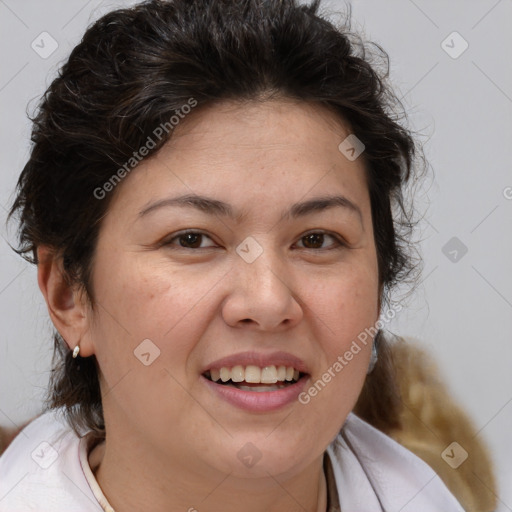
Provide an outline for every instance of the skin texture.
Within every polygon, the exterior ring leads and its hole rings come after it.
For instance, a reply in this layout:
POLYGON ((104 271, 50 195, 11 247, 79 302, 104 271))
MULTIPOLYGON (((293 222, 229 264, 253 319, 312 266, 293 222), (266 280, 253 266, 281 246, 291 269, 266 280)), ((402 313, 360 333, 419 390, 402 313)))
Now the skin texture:
POLYGON ((95 476, 115 510, 171 510, 238 511, 242 499, 246 511, 325 511, 325 486, 322 468, 323 454, 355 404, 365 379, 370 353, 370 343, 306 406, 296 401, 273 412, 246 412, 221 399, 205 385, 201 372, 219 358, 246 351, 264 354, 283 350, 305 361, 312 384, 348 349, 359 333, 376 322, 379 314, 379 281, 368 191, 362 157, 350 162, 337 148, 351 131, 324 108, 283 99, 241 104, 225 103, 196 110, 177 127, 170 142, 156 155, 145 160, 117 187, 108 213, 102 223, 94 261, 92 283, 94 306, 90 307, 82 292, 63 281, 59 262, 47 248, 40 248, 39 283, 45 296, 53 322, 72 349, 79 341, 83 358, 94 354, 99 362, 107 440, 93 455, 101 462, 95 476), (140 212, 159 200, 192 193, 228 203, 238 217, 233 219, 181 206, 154 208, 141 217, 140 212), (337 194, 348 198, 361 212, 338 206, 295 218, 282 216, 294 203, 337 194), (146 367, 133 353, 144 339, 149 339, 160 349, 160 356, 146 367), (246 263, 235 250, 250 235, 264 251, 253 263, 246 263), (236 454, 248 441, 256 447, 262 457, 251 469, 242 464, 236 454), (189 228, 206 233, 193 248, 184 247, 176 234, 189 228), (306 233, 329 232, 312 243, 306 233))

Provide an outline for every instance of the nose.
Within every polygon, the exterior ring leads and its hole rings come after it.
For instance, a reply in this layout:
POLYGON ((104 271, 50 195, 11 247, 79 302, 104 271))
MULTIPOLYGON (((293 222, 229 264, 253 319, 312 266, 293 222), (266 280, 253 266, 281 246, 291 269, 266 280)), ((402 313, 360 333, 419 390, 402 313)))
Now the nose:
POLYGON ((299 323, 303 316, 303 309, 293 289, 294 283, 289 270, 278 258, 269 256, 266 250, 261 256, 252 263, 248 263, 240 258, 235 262, 235 266, 229 274, 229 292, 222 306, 222 315, 226 323, 233 327, 245 327, 260 331, 272 331, 277 332, 288 329, 299 323))

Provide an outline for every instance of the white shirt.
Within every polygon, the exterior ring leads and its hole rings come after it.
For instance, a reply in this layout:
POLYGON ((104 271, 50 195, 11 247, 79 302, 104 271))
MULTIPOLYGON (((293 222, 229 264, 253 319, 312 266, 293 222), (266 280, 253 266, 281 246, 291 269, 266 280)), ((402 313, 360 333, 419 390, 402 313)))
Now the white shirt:
MULTIPOLYGON (((114 512, 102 492, 89 466, 88 455, 91 436, 78 437, 57 411, 51 411, 39 417, 25 427, 0 458, 0 512, 114 512)), ((341 512, 464 512, 462 508, 430 467, 403 447, 354 415, 350 413, 341 434, 329 445, 327 450, 336 484, 341 512)))

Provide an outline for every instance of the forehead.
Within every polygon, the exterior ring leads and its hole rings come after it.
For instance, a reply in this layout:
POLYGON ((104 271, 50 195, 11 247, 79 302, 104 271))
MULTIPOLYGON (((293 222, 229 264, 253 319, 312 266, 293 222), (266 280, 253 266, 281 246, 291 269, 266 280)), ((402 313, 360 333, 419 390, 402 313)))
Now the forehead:
POLYGON ((175 128, 171 139, 156 155, 141 162, 119 187, 116 207, 143 209, 152 202, 180 194, 209 196, 237 206, 246 213, 252 208, 261 209, 280 203, 294 203, 311 195, 342 194, 355 203, 368 201, 363 157, 350 162, 337 147, 350 133, 350 127, 326 108, 303 102, 275 100, 265 102, 237 103, 227 102, 198 109, 175 128))
POLYGON ((284 151, 295 156, 292 161, 296 161, 306 155, 321 152, 334 153, 339 156, 338 144, 351 132, 348 125, 332 112, 319 104, 284 99, 258 102, 226 102, 210 105, 196 112, 177 126, 171 139, 161 153, 165 154, 174 150, 183 151, 200 151, 204 148, 208 153, 194 155, 198 159, 212 155, 229 157, 232 152, 248 157, 256 157, 263 164, 262 157, 271 160, 274 155, 279 159, 284 151))

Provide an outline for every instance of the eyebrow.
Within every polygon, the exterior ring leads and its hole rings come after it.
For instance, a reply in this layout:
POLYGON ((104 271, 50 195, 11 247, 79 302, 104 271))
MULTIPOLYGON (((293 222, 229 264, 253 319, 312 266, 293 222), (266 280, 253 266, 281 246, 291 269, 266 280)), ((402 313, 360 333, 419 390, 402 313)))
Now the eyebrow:
MULTIPOLYGON (((224 202, 212 198, 191 194, 181 196, 162 199, 154 202, 145 207, 139 214, 139 218, 144 216, 158 209, 166 207, 189 207, 194 208, 210 215, 217 215, 229 218, 239 222, 247 216, 247 213, 236 213, 230 205, 224 202)), ((362 214, 360 208, 345 196, 337 195, 333 196, 326 196, 315 198, 301 202, 295 203, 286 211, 282 212, 281 219, 303 217, 313 213, 320 212, 337 207, 340 207, 357 214, 362 224, 362 214)))

